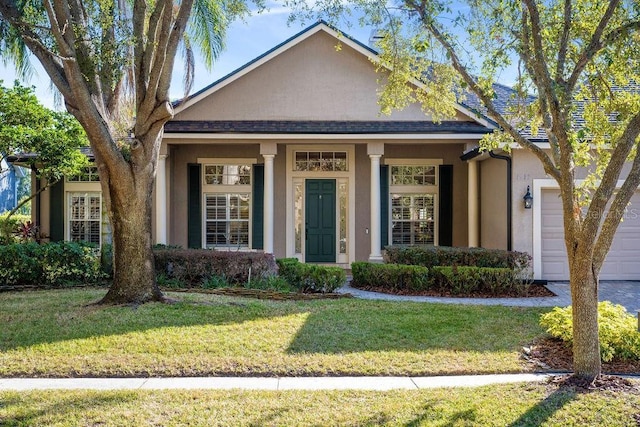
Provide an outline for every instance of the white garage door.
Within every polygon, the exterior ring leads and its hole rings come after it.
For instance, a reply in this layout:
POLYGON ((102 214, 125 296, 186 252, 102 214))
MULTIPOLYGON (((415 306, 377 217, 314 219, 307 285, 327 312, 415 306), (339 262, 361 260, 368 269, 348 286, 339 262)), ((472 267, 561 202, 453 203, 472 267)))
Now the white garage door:
MULTIPOLYGON (((611 280, 640 280, 640 193, 636 193, 633 197, 623 220, 620 224, 609 253, 600 274, 600 279, 611 280)), ((559 190, 542 190, 542 196, 541 235, 542 265, 542 278, 546 280, 569 280, 569 273, 565 247, 563 237, 562 205, 559 196, 559 190)))

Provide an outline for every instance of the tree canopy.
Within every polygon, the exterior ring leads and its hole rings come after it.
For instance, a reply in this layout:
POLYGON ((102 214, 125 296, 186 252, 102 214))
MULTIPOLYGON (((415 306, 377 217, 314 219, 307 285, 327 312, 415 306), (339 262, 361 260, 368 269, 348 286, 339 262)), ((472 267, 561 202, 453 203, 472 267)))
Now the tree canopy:
POLYGON ((16 156, 21 157, 21 164, 29 167, 35 173, 36 177, 45 179, 46 183, 44 188, 66 176, 77 174, 87 163, 87 157, 78 150, 88 145, 86 134, 76 119, 68 113, 54 111, 43 106, 36 97, 33 88, 23 86, 16 82, 13 87, 7 88, 0 85, 0 153, 3 157, 16 156))
POLYGON ((417 101, 436 121, 453 114, 455 102, 465 102, 496 124, 496 130, 480 143, 484 149, 521 147, 538 157, 547 175, 558 181, 563 207, 565 241, 569 265, 573 303, 574 345, 574 368, 578 377, 591 381, 600 373, 597 313, 598 276, 628 203, 640 184, 640 158, 637 153, 640 140, 640 2, 629 0, 611 0, 598 2, 590 0, 475 0, 461 1, 433 0, 402 0, 398 1, 356 0, 351 4, 335 0, 321 0, 312 4, 294 0, 288 3, 306 14, 317 12, 334 19, 352 13, 354 7, 364 14, 361 21, 379 28, 382 36, 379 57, 381 110, 385 113, 417 101), (514 91, 506 106, 497 104, 496 85, 507 78, 514 91))

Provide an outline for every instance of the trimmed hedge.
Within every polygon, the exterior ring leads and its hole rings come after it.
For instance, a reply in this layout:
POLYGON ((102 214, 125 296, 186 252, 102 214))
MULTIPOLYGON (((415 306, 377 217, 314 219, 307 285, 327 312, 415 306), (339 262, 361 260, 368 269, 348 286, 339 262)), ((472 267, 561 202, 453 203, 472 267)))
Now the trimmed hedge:
POLYGON ((320 292, 325 293, 332 292, 342 286, 346 281, 346 273, 342 268, 312 264, 301 263, 295 258, 285 258, 277 260, 280 276, 282 277, 299 292, 306 293, 316 293, 320 292))
POLYGON ((67 242, 55 242, 42 244, 32 243, 14 244, 0 246, 0 290, 6 290, 24 287, 49 288, 92 284, 104 278, 100 268, 100 261, 95 246, 83 243, 67 242))
POLYGON ((410 291, 418 291, 427 290, 430 286, 429 276, 427 267, 408 265, 371 263, 365 262, 355 262, 351 264, 352 272, 352 285, 357 288, 369 286, 377 288, 387 289, 394 292, 409 290, 410 291))
POLYGON ((454 267, 444 266, 435 266, 430 271, 430 280, 432 288, 455 295, 470 294, 480 292, 484 292, 495 295, 507 293, 513 293, 521 295, 525 295, 529 286, 523 283, 519 280, 518 276, 512 269, 506 268, 473 267, 467 266, 454 267))
POLYGON ((362 262, 353 262, 352 267, 352 286, 357 287, 371 287, 389 290, 391 292, 416 292, 432 290, 447 294, 456 295, 472 294, 481 292, 493 295, 523 295, 527 293, 528 284, 522 282, 513 270, 505 268, 435 266, 430 269, 422 266, 395 264, 385 264, 362 262))
POLYGON ((429 268, 436 266, 469 266, 493 268, 508 268, 521 273, 529 271, 531 263, 531 256, 524 252, 479 248, 464 248, 436 246, 386 246, 385 251, 385 262, 395 264, 420 265, 429 268))
MULTIPOLYGON (((640 360, 640 333, 637 329, 637 320, 633 315, 627 312, 624 306, 615 304, 609 301, 598 302, 598 322, 601 358, 605 363, 617 358, 625 360, 640 360)), ((564 341, 567 345, 571 344, 573 339, 572 316, 572 306, 562 308, 557 307, 541 316, 540 323, 551 335, 564 341)))
POLYGON ((164 280, 182 284, 183 287, 189 288, 200 287, 214 280, 223 280, 232 285, 242 285, 250 281, 262 279, 277 275, 277 266, 273 255, 261 252, 246 252, 216 251, 204 249, 181 249, 173 248, 154 250, 156 275, 164 280))

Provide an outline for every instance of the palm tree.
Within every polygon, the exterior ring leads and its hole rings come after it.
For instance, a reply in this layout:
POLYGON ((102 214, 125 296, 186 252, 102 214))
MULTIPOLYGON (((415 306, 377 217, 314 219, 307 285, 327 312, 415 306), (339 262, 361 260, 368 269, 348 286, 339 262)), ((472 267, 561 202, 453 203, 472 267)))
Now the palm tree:
POLYGON ((151 234, 151 197, 164 124, 174 115, 169 92, 176 54, 181 50, 185 56, 185 81, 187 90, 193 80, 193 46, 200 46, 205 61, 210 65, 222 49, 226 28, 232 18, 247 12, 246 4, 238 0, 133 0, 127 1, 117 0, 50 0, 30 2, 11 0, 0 0, 0 55, 13 60, 19 72, 28 72, 28 52, 40 62, 61 95, 67 110, 76 117, 86 132, 99 170, 102 190, 113 231, 114 259, 114 281, 102 303, 142 303, 163 298, 155 279, 151 234))

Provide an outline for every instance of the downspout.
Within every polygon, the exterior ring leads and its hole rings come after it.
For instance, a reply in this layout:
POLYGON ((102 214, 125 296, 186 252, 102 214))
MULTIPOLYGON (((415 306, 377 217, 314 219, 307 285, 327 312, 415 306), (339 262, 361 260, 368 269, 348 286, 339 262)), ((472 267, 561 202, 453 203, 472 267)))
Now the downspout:
POLYGON ((493 151, 489 151, 490 157, 495 159, 504 160, 506 161, 507 169, 507 236, 507 250, 512 252, 512 161, 511 157, 502 155, 495 154, 493 151))

